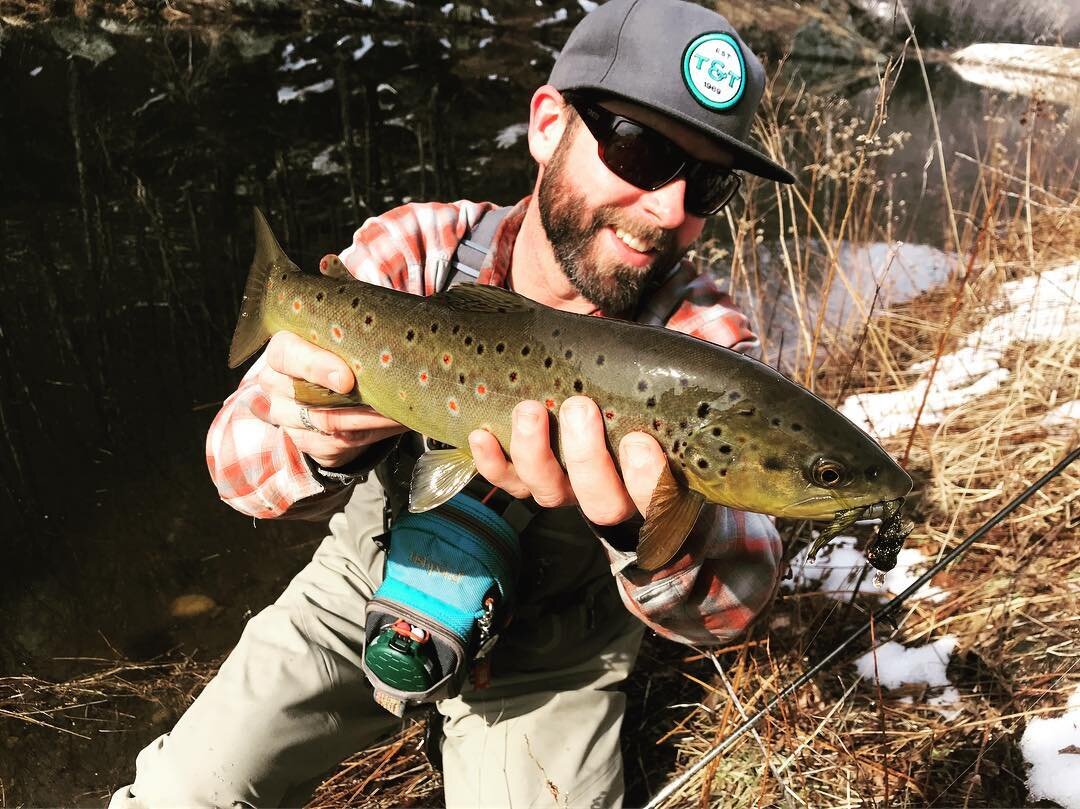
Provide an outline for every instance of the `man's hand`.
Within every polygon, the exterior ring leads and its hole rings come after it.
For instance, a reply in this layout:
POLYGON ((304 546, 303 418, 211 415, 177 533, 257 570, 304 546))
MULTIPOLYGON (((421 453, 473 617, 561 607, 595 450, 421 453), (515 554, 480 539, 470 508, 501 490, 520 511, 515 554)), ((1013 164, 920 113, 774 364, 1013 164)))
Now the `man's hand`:
POLYGON ((658 479, 667 462, 660 445, 649 435, 636 431, 625 436, 618 447, 622 477, 607 449, 602 415, 594 402, 586 397, 574 396, 562 403, 559 414, 560 445, 566 466, 565 472, 554 456, 550 445, 548 410, 538 401, 522 401, 514 410, 508 461, 496 437, 487 431, 477 430, 470 434, 469 443, 478 471, 492 484, 519 498, 531 496, 543 507, 555 507, 577 503, 589 520, 600 525, 614 525, 639 513, 645 514, 658 479))
POLYGON ((309 409, 302 413, 302 407, 293 397, 293 379, 305 380, 344 394, 352 390, 356 381, 347 364, 336 355, 288 332, 278 332, 271 339, 266 350, 267 366, 259 373, 258 382, 270 398, 269 423, 283 427, 297 448, 310 457, 320 466, 327 469, 343 466, 357 457, 370 445, 408 429, 397 422, 386 418, 367 407, 355 407, 328 409, 309 409), (306 416, 308 424, 303 423, 302 415, 306 416))

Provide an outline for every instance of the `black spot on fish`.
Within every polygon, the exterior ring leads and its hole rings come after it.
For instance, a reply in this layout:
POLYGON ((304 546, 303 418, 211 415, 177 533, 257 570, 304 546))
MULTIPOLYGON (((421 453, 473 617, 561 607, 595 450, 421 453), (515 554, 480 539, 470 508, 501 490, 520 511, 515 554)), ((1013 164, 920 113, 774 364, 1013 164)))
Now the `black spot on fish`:
POLYGON ((686 430, 688 425, 688 422, 684 419, 679 422, 679 426, 681 430, 686 430))
POLYGON ((344 292, 346 288, 345 286, 341 286, 336 290, 338 294, 339 294, 344 292))
POLYGON ((697 459, 697 466, 701 469, 707 469, 709 465, 706 459, 702 458, 697 459))
POLYGON ((555 328, 552 332, 552 336, 558 338, 561 334, 561 329, 555 328))
POLYGON ((508 375, 509 381, 513 383, 517 381, 518 377, 518 373, 515 371, 511 371, 508 375))
POLYGON ((718 474, 722 477, 726 477, 727 475, 727 469, 723 468, 721 468, 718 474))
POLYGON ((360 301, 361 300, 357 297, 356 297, 352 299, 351 304, 351 308, 356 309, 357 308, 360 301))
POLYGON ((497 308, 497 312, 505 314, 507 311, 506 307, 500 306, 498 307, 497 308))
POLYGON ((554 386, 556 389, 560 389, 562 384, 562 382, 561 378, 556 377, 554 380, 554 386))
POLYGON ((320 292, 316 294, 316 300, 319 302, 323 301, 324 297, 324 293, 320 292))
POLYGON ((439 328, 439 324, 437 323, 432 323, 430 327, 431 333, 435 334, 436 333, 437 333, 439 328))
POLYGON ((646 381, 642 380, 638 382, 637 387, 638 391, 643 392, 648 389, 648 384, 646 381))
POLYGON ((460 329, 460 325, 455 324, 452 328, 452 335, 456 335, 459 333, 460 329))
POLYGON ((573 384, 575 392, 580 393, 583 391, 583 384, 580 379, 576 379, 573 384))
POLYGON ((522 347, 521 352, 521 356, 526 357, 531 353, 531 347, 527 345, 522 347))
POLYGON ((372 325, 374 319, 372 315, 368 314, 365 318, 364 320, 364 324, 369 326, 372 325))
POLYGON ((722 435, 722 429, 719 427, 714 427, 711 432, 714 437, 718 437, 722 435))
POLYGON ((771 425, 778 427, 781 425, 781 419, 779 418, 774 417, 771 421, 771 425))
POLYGON ((544 363, 543 363, 545 368, 551 368, 553 363, 553 358, 549 356, 545 358, 544 363))
POLYGON ((464 384, 465 382, 465 376, 462 372, 458 377, 459 384, 464 384))
POLYGON ((505 344, 502 342, 498 342, 495 347, 496 353, 501 354, 505 351, 505 344))
POLYGON ((708 402, 703 402, 699 404, 697 412, 697 416, 700 418, 704 418, 710 413, 711 408, 708 402))
POLYGON ((762 465, 764 469, 772 471, 782 471, 784 467, 783 463, 781 459, 773 456, 768 456, 763 459, 762 465))
POLYGON ((730 454, 732 451, 732 446, 725 444, 719 447, 720 453, 725 454, 730 454))
POLYGON ((596 365, 601 366, 605 363, 605 359, 604 355, 598 355, 596 358, 596 365))
POLYGON ((478 343, 477 346, 476 351, 478 355, 482 355, 485 351, 485 347, 483 343, 478 343))
POLYGON ((741 398, 741 394, 737 391, 733 391, 728 395, 729 401, 736 401, 741 398))
POLYGON ((679 382, 680 386, 684 388, 688 387, 690 383, 689 379, 685 378, 680 378, 679 382))
POLYGON ((646 408, 652 408, 656 406, 656 401, 655 397, 649 397, 646 401, 646 408))
POLYGON ((413 329, 409 329, 406 333, 406 340, 411 343, 415 338, 415 332, 413 329))
POLYGON ((282 281, 287 280, 288 276, 288 274, 286 273, 284 273, 281 275, 281 279, 282 281))
POLYGON ((681 441, 677 438, 672 445, 672 453, 678 453, 681 445, 681 441))
POLYGON ((564 354, 565 358, 568 360, 572 359, 573 355, 573 351, 571 349, 567 349, 564 354))
POLYGON ((467 335, 464 339, 464 345, 469 346, 473 343, 473 338, 471 335, 467 335))
POLYGON ((802 430, 803 429, 801 424, 797 423, 793 423, 792 422, 791 427, 792 430, 797 432, 802 430))
POLYGON ((674 428, 669 426, 665 429, 664 433, 666 437, 670 437, 673 433, 674 432, 674 428))
POLYGON ((661 429, 662 423, 659 419, 654 419, 652 422, 652 426, 653 430, 658 432, 661 429))

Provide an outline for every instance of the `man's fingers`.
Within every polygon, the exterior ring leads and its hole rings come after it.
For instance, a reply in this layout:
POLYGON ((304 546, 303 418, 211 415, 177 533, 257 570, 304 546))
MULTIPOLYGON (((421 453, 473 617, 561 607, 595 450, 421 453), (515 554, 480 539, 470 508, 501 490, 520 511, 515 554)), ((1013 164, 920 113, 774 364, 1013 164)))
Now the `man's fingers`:
POLYGON ((478 471, 489 483, 505 491, 515 498, 527 498, 531 492, 521 481, 512 465, 505 456, 497 438, 492 434, 484 430, 474 430, 469 436, 469 447, 478 471))
POLYGON ((566 400, 560 409, 560 444, 567 474, 581 508, 587 518, 596 524, 609 525, 624 521, 635 514, 637 507, 627 490, 608 451, 602 417, 595 403, 586 397, 576 396, 566 400))
POLYGON ((277 332, 271 339, 266 350, 267 365, 275 371, 288 377, 306 380, 323 386, 340 393, 349 393, 356 382, 347 364, 339 357, 289 332, 277 332))
POLYGON ((509 453, 518 477, 529 489, 536 503, 544 507, 557 507, 575 502, 574 493, 564 471, 556 459, 551 448, 549 425, 549 412, 539 401, 523 401, 516 406, 512 415, 512 429, 509 453))
POLYGON ((625 436, 620 443, 619 453, 622 476, 627 491, 640 513, 646 516, 648 506, 660 475, 667 464, 667 460, 660 445, 649 435, 638 431, 625 436))
POLYGON ((301 416, 301 408, 306 408, 290 397, 273 395, 270 400, 269 421, 274 424, 290 428, 307 429, 312 432, 317 431, 330 434, 361 433, 380 434, 380 439, 407 429, 398 423, 382 416, 369 408, 360 406, 336 409, 318 409, 306 406, 307 424, 301 416))

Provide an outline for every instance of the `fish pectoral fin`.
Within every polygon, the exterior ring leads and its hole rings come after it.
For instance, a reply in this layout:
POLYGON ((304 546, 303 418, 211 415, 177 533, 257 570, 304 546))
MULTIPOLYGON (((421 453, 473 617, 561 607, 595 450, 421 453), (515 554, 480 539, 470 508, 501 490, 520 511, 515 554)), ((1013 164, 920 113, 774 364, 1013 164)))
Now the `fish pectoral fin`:
POLYGON ((443 504, 464 489, 476 473, 476 469, 472 454, 466 449, 450 448, 426 451, 417 461, 413 471, 409 500, 409 511, 415 513, 424 512, 443 504))
POLYGON ((341 394, 317 384, 303 380, 293 379, 293 398, 300 404, 312 407, 329 408, 351 407, 362 405, 363 401, 356 385, 349 394, 341 394))
POLYGON ((473 284, 461 284, 429 297, 434 300, 441 299, 442 303, 457 311, 480 313, 503 313, 532 311, 536 308, 536 304, 524 297, 513 292, 493 286, 473 284))
POLYGON ((679 486, 669 468, 665 467, 655 488, 649 505, 645 522, 640 532, 637 550, 637 567, 647 571, 655 571, 667 564, 680 550, 693 527, 705 502, 701 494, 679 486))

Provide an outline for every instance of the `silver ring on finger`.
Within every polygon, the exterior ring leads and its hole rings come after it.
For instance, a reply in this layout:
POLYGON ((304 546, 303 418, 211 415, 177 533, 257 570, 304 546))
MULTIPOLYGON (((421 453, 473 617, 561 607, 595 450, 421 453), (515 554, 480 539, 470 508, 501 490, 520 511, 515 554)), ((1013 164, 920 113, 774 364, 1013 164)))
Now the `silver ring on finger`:
POLYGON ((305 406, 299 406, 299 418, 304 428, 310 431, 325 435, 329 434, 316 426, 310 419, 309 408, 305 406))

